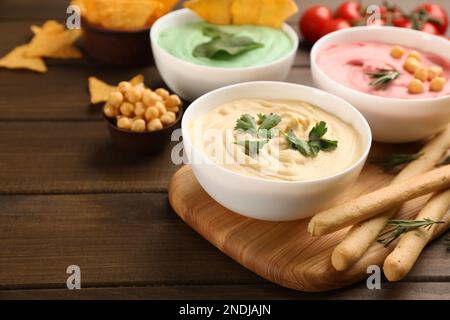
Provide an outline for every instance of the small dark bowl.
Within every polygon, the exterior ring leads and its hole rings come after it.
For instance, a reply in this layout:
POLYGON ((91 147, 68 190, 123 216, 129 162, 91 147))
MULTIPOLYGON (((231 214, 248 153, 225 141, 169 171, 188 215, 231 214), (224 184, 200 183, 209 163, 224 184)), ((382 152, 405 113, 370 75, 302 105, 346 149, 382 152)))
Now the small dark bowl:
POLYGON ((136 154, 150 155, 158 153, 164 150, 165 147, 170 143, 173 130, 177 128, 182 117, 183 111, 182 107, 180 107, 180 111, 177 113, 177 117, 175 122, 169 126, 157 131, 149 132, 150 131, 142 132, 133 132, 121 129, 114 124, 113 120, 108 118, 103 114, 105 120, 113 143, 122 150, 136 154))
POLYGON ((82 23, 84 42, 85 48, 89 55, 102 64, 121 66, 133 66, 146 65, 152 62, 152 52, 150 44, 150 27, 144 29, 134 30, 113 30, 104 28, 93 24, 82 18, 82 23))

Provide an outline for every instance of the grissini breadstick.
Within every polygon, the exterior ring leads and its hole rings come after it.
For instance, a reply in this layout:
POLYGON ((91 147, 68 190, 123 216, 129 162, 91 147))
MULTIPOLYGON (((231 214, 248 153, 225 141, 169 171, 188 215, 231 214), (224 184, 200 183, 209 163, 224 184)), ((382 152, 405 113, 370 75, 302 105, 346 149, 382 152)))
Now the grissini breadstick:
POLYGON ((445 223, 441 224, 435 225, 435 228, 433 234, 432 240, 436 239, 450 229, 450 209, 444 216, 441 220, 445 223))
MULTIPOLYGON (((335 249, 332 254, 332 264, 336 270, 341 271, 348 269, 359 260, 377 238, 379 234, 385 226, 388 220, 396 214, 398 208, 394 208, 366 221, 356 224, 348 231, 344 239, 335 249)), ((394 184, 405 180, 426 172, 433 169, 443 155, 450 147, 450 124, 444 131, 436 136, 423 147, 419 153, 423 155, 420 158, 408 164, 396 177, 391 183, 394 184)))
POLYGON ((319 213, 312 218, 308 226, 308 231, 314 236, 320 236, 334 232, 358 222, 363 221, 379 214, 384 211, 397 207, 407 201, 418 197, 430 193, 450 187, 450 164, 413 178, 378 190, 362 196, 344 204, 319 213))
MULTIPOLYGON (((430 229, 424 228, 419 228, 405 233, 400 239, 392 253, 385 259, 383 267, 384 273, 389 281, 397 281, 403 279, 409 272, 417 260, 424 247, 432 238, 436 225, 433 225, 430 229)), ((449 209, 450 205, 450 190, 448 190, 443 192, 435 194, 419 213, 415 219, 418 220, 429 218, 435 221, 440 221, 449 209)))

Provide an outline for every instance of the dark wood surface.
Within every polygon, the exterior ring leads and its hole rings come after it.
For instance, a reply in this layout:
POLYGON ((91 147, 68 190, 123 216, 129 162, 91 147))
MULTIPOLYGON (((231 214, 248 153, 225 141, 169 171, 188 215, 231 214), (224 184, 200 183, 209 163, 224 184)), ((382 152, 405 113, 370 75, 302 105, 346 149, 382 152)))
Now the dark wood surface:
MULTIPOLYGON (((330 293, 310 294, 293 291, 271 284, 242 267, 216 249, 182 222, 171 209, 167 200, 168 181, 178 167, 170 161, 170 145, 159 155, 152 157, 131 156, 118 151, 111 143, 99 109, 88 104, 87 77, 93 75, 112 83, 143 73, 149 87, 164 85, 155 67, 139 68, 108 68, 99 66, 86 57, 79 61, 48 61, 49 71, 45 76, 23 71, 0 70, 0 299, 91 298, 187 299, 191 298, 319 299, 450 299, 450 259, 440 238, 427 248, 420 260, 404 282, 391 284, 383 281, 382 290, 369 291, 364 283, 330 293), (66 290, 66 267, 73 264, 80 265, 82 272, 82 291, 66 290)), ((15 46, 27 42, 30 37, 29 25, 53 18, 64 19, 66 0, 2 0, 0 14, 0 57, 15 46)), ((288 81, 312 85, 307 50, 301 47, 288 81)), ((301 11, 315 1, 301 1, 301 11)), ((420 1, 408 1, 407 8, 420 1)), ((332 7, 340 1, 328 1, 332 7)), ((450 8, 445 0, 440 2, 450 8)), ((296 16, 290 22, 296 24, 296 16)))

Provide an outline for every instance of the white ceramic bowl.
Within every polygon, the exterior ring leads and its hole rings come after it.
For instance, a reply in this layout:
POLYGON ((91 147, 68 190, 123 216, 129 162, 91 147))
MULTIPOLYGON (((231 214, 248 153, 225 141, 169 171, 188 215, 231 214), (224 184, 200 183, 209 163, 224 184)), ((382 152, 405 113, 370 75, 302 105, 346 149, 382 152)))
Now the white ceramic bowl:
POLYGON ((286 79, 294 61, 298 46, 298 37, 295 31, 287 24, 283 24, 283 29, 292 41, 293 46, 291 51, 283 57, 269 64, 259 66, 242 68, 228 68, 204 66, 185 61, 170 54, 158 45, 158 39, 161 31, 170 26, 182 25, 191 22, 200 20, 200 18, 188 9, 183 9, 175 11, 164 16, 157 20, 151 29, 150 35, 153 54, 157 67, 165 83, 175 92, 185 99, 191 101, 200 96, 210 91, 227 85, 250 81, 263 80, 282 81, 286 79))
POLYGON ((207 193, 226 208, 245 216, 257 219, 273 221, 286 221, 304 218, 312 215, 320 209, 325 207, 332 200, 355 182, 361 171, 366 160, 371 144, 371 133, 368 123, 358 110, 342 99, 326 92, 313 88, 295 84, 280 82, 267 82, 252 82, 233 85, 210 92, 193 102, 186 111, 182 120, 182 130, 184 149, 185 153, 197 179, 207 193), (333 176, 307 181, 276 181, 257 178, 242 175, 229 170, 215 163, 210 159, 198 147, 193 147, 188 127, 189 123, 211 110, 225 103, 244 98, 277 99, 286 99, 301 100, 316 105, 352 125, 363 139, 363 152, 359 159, 349 168, 333 176))
POLYGON ((442 130, 450 120, 450 96, 426 99, 405 99, 380 97, 368 94, 352 89, 337 82, 326 75, 318 66, 316 62, 319 52, 333 44, 367 41, 374 41, 407 46, 441 55, 450 59, 450 42, 446 39, 419 31, 402 28, 365 26, 346 29, 332 33, 320 39, 313 47, 311 53, 311 69, 314 82, 320 88, 343 98, 360 110, 369 122, 375 141, 393 143, 410 142, 426 138, 442 130))

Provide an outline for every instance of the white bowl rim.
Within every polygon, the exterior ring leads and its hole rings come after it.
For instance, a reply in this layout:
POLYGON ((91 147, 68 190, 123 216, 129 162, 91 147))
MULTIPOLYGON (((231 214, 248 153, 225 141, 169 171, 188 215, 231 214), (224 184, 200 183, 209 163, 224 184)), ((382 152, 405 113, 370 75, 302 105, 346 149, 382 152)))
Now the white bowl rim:
MULTIPOLYGON (((318 40, 313 46, 310 53, 311 67, 316 69, 320 74, 330 80, 341 89, 344 89, 351 92, 352 94, 360 96, 360 98, 365 98, 369 97, 379 102, 380 104, 390 102, 410 102, 408 103, 417 102, 433 102, 443 100, 450 99, 449 94, 441 97, 421 98, 414 98, 410 99, 378 96, 363 92, 344 85, 328 76, 316 63, 319 47, 324 42, 338 35, 347 33, 364 32, 362 31, 370 32, 374 30, 382 30, 415 34, 418 36, 425 36, 424 32, 416 30, 392 26, 358 26, 339 30, 326 35, 318 40)), ((427 36, 436 41, 440 41, 444 44, 450 40, 448 40, 438 36, 430 34, 425 34, 427 36)), ((380 42, 384 42, 382 39, 380 42)), ((410 46, 414 48, 414 45, 410 46)))
POLYGON ((262 65, 243 67, 218 67, 202 65, 187 61, 177 57, 169 53, 158 44, 156 32, 157 29, 162 29, 166 20, 175 15, 179 16, 184 15, 191 15, 198 18, 200 22, 203 19, 187 8, 173 11, 157 19, 150 30, 150 37, 151 43, 160 49, 166 58, 172 59, 178 62, 192 67, 193 66, 197 67, 205 71, 219 70, 222 72, 251 71, 257 71, 272 66, 288 59, 293 54, 297 52, 299 44, 299 37, 293 28, 288 23, 283 23, 282 29, 288 36, 292 42, 292 49, 285 55, 271 62, 262 65))
MULTIPOLYGON (((183 116, 181 126, 182 130, 183 142, 186 138, 187 143, 200 154, 204 163, 211 164, 218 168, 220 170, 237 177, 251 182, 253 181, 261 183, 277 185, 279 184, 288 185, 307 185, 325 182, 339 178, 348 174, 354 170, 364 162, 366 161, 372 145, 372 135, 370 127, 366 119, 361 113, 361 112, 345 100, 335 95, 313 87, 293 83, 277 81, 254 81, 250 82, 244 82, 223 87, 209 92, 193 101, 186 110, 183 116), (217 93, 223 91, 232 90, 238 87, 249 86, 256 86, 258 85, 289 86, 293 88, 301 87, 306 90, 312 90, 331 97, 342 102, 356 114, 357 118, 364 126, 367 136, 366 138, 363 132, 361 136, 362 141, 365 145, 364 150, 358 159, 351 166, 332 175, 308 180, 295 181, 273 180, 249 176, 234 172, 216 163, 212 160, 201 150, 192 144, 187 127, 186 118, 193 110, 192 106, 217 93), (364 143, 366 139, 368 142, 364 143)), ((343 121, 338 115, 333 113, 337 117, 342 121, 343 121)), ((318 107, 322 109, 319 105, 318 107)))

